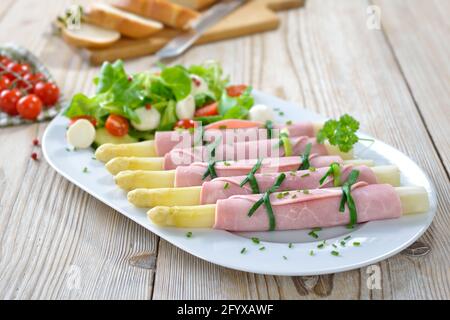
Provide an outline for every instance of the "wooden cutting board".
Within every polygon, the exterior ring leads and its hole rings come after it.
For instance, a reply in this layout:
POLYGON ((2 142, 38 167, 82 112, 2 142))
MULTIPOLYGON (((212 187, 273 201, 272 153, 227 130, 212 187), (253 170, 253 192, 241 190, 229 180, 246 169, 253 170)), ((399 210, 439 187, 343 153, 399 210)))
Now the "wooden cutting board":
MULTIPOLYGON (((250 0, 245 4, 219 22, 203 35, 197 42, 197 44, 207 43, 220 40, 242 36, 275 29, 279 26, 279 18, 274 11, 285 10, 304 6, 305 0, 250 0)), ((105 61, 112 61, 118 59, 125 59, 153 54, 161 48, 170 40, 179 33, 178 31, 167 28, 149 38, 136 40, 123 38, 108 48, 87 50, 89 59, 92 64, 99 64, 105 61)))

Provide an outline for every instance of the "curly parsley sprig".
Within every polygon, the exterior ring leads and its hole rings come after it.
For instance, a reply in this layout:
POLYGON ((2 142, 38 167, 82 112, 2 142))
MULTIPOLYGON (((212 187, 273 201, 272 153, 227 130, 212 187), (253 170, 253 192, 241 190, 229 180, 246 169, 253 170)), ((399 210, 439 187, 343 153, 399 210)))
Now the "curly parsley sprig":
POLYGON ((347 152, 351 150, 354 144, 361 140, 356 134, 359 128, 359 122, 348 114, 343 114, 338 121, 333 119, 326 121, 323 127, 317 134, 317 140, 320 144, 327 140, 331 145, 338 146, 339 150, 343 152, 347 152))

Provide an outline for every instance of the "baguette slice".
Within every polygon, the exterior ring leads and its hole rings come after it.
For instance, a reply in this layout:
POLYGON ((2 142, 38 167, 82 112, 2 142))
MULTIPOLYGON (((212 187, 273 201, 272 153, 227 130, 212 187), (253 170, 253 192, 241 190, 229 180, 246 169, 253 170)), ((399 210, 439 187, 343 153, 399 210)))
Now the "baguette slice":
POLYGON ((147 37, 161 30, 163 26, 160 22, 139 16, 129 12, 119 9, 105 3, 95 3, 90 6, 89 10, 86 14, 85 17, 88 22, 105 28, 115 30, 126 36, 133 38, 142 38, 147 37))
POLYGON ((178 4, 178 5, 187 7, 195 10, 199 10, 209 6, 215 2, 218 2, 215 0, 172 0, 171 2, 178 4))
POLYGON ((166 0, 119 0, 113 4, 116 7, 148 18, 157 20, 168 26, 180 29, 189 28, 192 21, 199 17, 200 13, 188 8, 183 7, 166 0))
POLYGON ((102 48, 107 47, 117 41, 120 37, 120 33, 114 30, 110 30, 87 23, 81 23, 80 28, 78 29, 72 30, 62 27, 61 31, 63 39, 68 43, 77 47, 92 48, 102 48))

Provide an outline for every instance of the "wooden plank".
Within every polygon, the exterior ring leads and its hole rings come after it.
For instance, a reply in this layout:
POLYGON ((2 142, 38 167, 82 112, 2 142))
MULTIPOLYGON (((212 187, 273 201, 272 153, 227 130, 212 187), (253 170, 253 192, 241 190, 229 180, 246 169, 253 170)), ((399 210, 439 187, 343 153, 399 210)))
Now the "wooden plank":
MULTIPOLYGON (((42 136, 46 124, 41 124, 0 129, 0 189, 5 192, 0 192, 0 239, 1 243, 0 276, 0 298, 5 299, 95 298, 134 299, 147 299, 151 297, 157 244, 157 237, 82 191, 57 174, 43 159, 36 163, 30 159, 30 154, 35 151, 42 157, 40 149, 32 146, 32 138, 42 136)), ((49 35, 49 21, 72 1, 37 2, 29 0, 15 2, 0 22, 0 42, 13 40, 35 52, 49 67, 66 96, 79 91, 88 92, 93 90, 92 79, 97 70, 89 66, 59 39, 49 35)))
POLYGON ((403 151, 420 164, 434 181, 438 194, 438 213, 431 227, 420 241, 431 248, 431 253, 422 257, 412 257, 402 254, 377 264, 381 273, 381 289, 369 289, 366 283, 373 270, 364 268, 354 271, 319 277, 271 277, 232 271, 198 260, 161 240, 160 245, 154 291, 154 299, 207 298, 231 299, 237 298, 309 299, 320 298, 369 299, 410 299, 439 298, 446 299, 450 297, 449 265, 450 243, 447 235, 450 224, 448 215, 450 191, 444 169, 435 151, 396 61, 382 32, 366 29, 366 10, 369 3, 358 1, 308 1, 305 9, 282 14, 283 24, 279 30, 263 36, 259 35, 209 46, 195 48, 179 61, 195 62, 211 57, 213 52, 220 52, 218 58, 223 60, 226 71, 232 74, 235 82, 249 83, 262 90, 271 91, 327 116, 337 116, 346 112, 360 119, 363 130, 403 151))
POLYGON ((425 121, 427 129, 431 135, 448 174, 450 170, 450 140, 448 136, 448 126, 450 122, 450 110, 449 106, 450 96, 449 86, 450 82, 450 24, 446 13, 450 12, 450 1, 420 1, 414 0, 407 3, 398 0, 390 1, 377 0, 373 3, 381 8, 381 20, 383 29, 409 86, 416 105, 425 121))

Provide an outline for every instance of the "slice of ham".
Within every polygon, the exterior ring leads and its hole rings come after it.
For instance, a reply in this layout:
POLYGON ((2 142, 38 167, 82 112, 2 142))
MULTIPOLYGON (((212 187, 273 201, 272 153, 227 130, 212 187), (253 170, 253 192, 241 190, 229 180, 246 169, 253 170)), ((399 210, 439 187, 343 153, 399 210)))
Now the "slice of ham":
MULTIPOLYGON (((276 221, 276 230, 294 230, 318 227, 329 227, 349 224, 350 219, 347 205, 344 213, 338 211, 342 193, 341 189, 320 189, 310 190, 309 195, 299 191, 290 192, 281 199, 277 199, 277 193, 271 194, 270 199, 276 221)), ((358 223, 377 220, 397 218, 401 216, 402 211, 400 199, 393 187, 387 184, 377 184, 369 185, 364 182, 358 182, 353 187, 351 193, 356 205, 358 223)), ((231 231, 269 231, 269 222, 267 213, 264 205, 258 208, 251 218, 247 216, 248 212, 255 202, 260 199, 261 195, 237 195, 227 199, 219 200, 217 204, 214 228, 231 231)))
MULTIPOLYGON (((210 181, 209 177, 204 180, 202 178, 207 169, 208 164, 203 162, 197 162, 187 166, 180 166, 176 168, 175 175, 175 187, 201 186, 204 181, 210 181)), ((261 169, 257 172, 262 173, 271 173, 293 171, 297 170, 301 164, 301 157, 284 157, 282 158, 267 158, 262 161, 261 169)), ((218 162, 215 166, 216 172, 218 177, 227 177, 247 175, 257 162, 257 160, 253 159, 251 160, 245 160, 225 162, 218 162)), ((317 168, 329 166, 331 163, 336 162, 342 164, 343 160, 338 156, 319 156, 315 154, 310 156, 310 165, 317 168)))
MULTIPOLYGON (((224 143, 234 143, 242 141, 262 140, 268 138, 264 123, 244 120, 239 120, 239 126, 229 120, 224 120, 205 127, 205 135, 204 140, 207 142, 213 142, 219 135, 224 143), (228 129, 220 129, 225 127, 228 129)), ((186 130, 184 131, 159 131, 155 133, 155 149, 157 156, 163 156, 175 148, 188 148, 193 146, 197 137, 193 134, 186 130)), ((314 133, 313 123, 309 122, 302 122, 289 125, 272 125, 275 130, 288 129, 290 137, 308 136, 313 137, 314 133)))
MULTIPOLYGON (((249 183, 240 188, 241 183, 247 176, 234 176, 232 177, 220 177, 203 183, 201 191, 201 204, 214 204, 221 199, 226 199, 235 195, 249 195, 253 193, 249 183)), ((278 189, 280 191, 301 190, 306 189, 327 188, 333 187, 333 178, 328 176, 321 186, 319 181, 328 171, 329 167, 322 167, 313 172, 307 170, 287 172, 286 177, 278 189)), ((346 181, 350 172, 354 169, 359 171, 358 181, 363 181, 369 184, 377 184, 376 176, 370 168, 366 166, 353 166, 349 165, 343 167, 341 171, 341 177, 342 181, 346 181)), ((280 173, 267 173, 263 174, 256 174, 255 177, 259 187, 260 192, 266 192, 275 182, 280 173)))
MULTIPOLYGON (((218 144, 215 150, 215 159, 220 161, 223 160, 241 160, 248 159, 285 157, 285 152, 284 147, 280 145, 280 139, 268 139, 264 140, 258 140, 234 143, 232 144, 218 144)), ((185 166, 195 162, 208 162, 210 150, 207 146, 201 146, 199 147, 178 149, 174 149, 164 156, 164 169, 169 170, 174 169, 179 166, 185 166)), ((308 143, 312 143, 311 154, 323 155, 327 155, 327 151, 324 145, 317 143, 316 139, 306 136, 289 138, 292 148, 292 156, 299 156, 304 152, 305 148, 308 143)))

